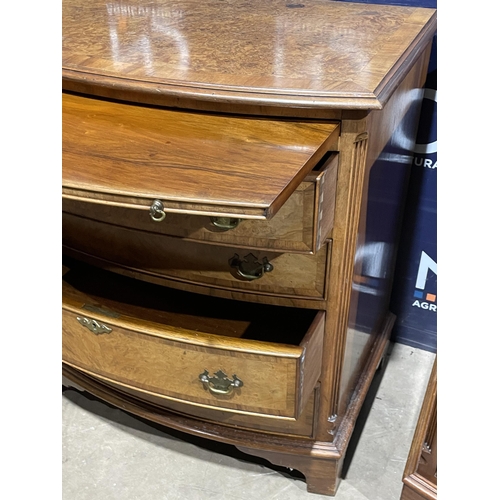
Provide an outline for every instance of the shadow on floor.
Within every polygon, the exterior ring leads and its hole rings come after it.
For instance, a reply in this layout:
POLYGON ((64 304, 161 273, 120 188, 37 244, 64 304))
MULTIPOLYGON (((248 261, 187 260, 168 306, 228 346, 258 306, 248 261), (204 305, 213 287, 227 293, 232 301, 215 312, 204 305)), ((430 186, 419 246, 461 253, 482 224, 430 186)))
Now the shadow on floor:
MULTIPOLYGON (((74 404, 100 418, 104 420, 111 426, 117 426, 121 429, 143 439, 145 435, 157 436, 185 442, 208 451, 234 458, 242 464, 247 463, 257 464, 279 473, 288 478, 300 479, 306 482, 303 474, 296 470, 291 470, 285 467, 276 466, 264 459, 243 453, 232 445, 195 436, 165 427, 117 408, 94 396, 88 392, 82 393, 73 389, 63 387, 64 396, 74 404)), ((185 448, 182 453, 188 454, 191 449, 185 448)))
POLYGON ((386 353, 383 357, 380 365, 374 375, 373 379, 358 417, 345 455, 343 467, 341 474, 341 478, 345 479, 353 457, 371 409, 376 398, 378 390, 382 381, 388 361, 390 357, 393 346, 391 341, 386 353))

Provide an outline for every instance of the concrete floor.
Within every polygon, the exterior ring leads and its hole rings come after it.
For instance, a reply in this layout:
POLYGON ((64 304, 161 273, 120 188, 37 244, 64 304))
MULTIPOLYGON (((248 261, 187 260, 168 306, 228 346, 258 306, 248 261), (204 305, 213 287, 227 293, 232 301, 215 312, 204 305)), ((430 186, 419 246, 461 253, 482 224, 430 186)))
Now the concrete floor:
MULTIPOLYGON (((272 466, 264 461, 241 454, 233 447, 198 439, 152 425, 71 389, 63 391, 62 408, 63 435, 62 500, 272 500, 318 500, 332 497, 307 493, 305 483, 298 473, 272 466)), ((402 487, 402 475, 435 354, 399 344, 393 344, 385 369, 377 374, 361 414, 346 457, 345 476, 336 495, 335 500, 399 500, 402 487)))

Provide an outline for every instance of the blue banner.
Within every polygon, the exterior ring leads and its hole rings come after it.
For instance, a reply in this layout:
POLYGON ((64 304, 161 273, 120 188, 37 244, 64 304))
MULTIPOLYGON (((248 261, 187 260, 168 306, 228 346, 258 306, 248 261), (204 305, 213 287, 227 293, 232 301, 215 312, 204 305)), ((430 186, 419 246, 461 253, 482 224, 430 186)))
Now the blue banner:
POLYGON ((403 226, 391 304, 391 308, 398 318, 393 333, 393 340, 402 343, 435 352, 437 348, 437 88, 436 43, 435 38, 424 93, 424 97, 411 174, 410 185, 403 226))
MULTIPOLYGON (((437 60, 436 55, 437 37, 434 37, 432 50, 425 87, 420 121, 414 153, 408 196, 406 204, 390 309, 398 316, 396 322, 391 340, 433 352, 437 350, 437 60)), ((437 4, 436 0, 409 0, 405 1, 377 0, 356 0, 356 3, 380 4, 419 7, 436 8, 437 4)))

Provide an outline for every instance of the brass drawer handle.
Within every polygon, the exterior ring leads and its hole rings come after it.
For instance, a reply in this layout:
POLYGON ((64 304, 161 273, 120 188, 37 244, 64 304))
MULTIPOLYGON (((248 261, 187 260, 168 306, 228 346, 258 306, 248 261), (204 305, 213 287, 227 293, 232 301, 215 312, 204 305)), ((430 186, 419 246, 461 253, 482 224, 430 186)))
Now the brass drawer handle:
POLYGON ((95 320, 84 317, 76 317, 77 321, 82 325, 89 329, 92 332, 97 335, 106 333, 107 334, 111 333, 112 329, 107 326, 106 325, 95 320))
POLYGON ((166 214, 164 211, 164 207, 163 203, 159 200, 153 200, 155 201, 151 204, 149 213, 152 220, 156 222, 160 222, 164 220, 166 216, 166 214))
POLYGON ((238 276, 248 280, 253 280, 261 278, 266 272, 271 272, 274 268, 272 264, 268 261, 267 257, 263 257, 261 264, 256 257, 251 253, 248 253, 242 260, 237 253, 229 259, 229 264, 231 268, 235 268, 238 276))
POLYGON ((216 372, 213 377, 210 377, 208 370, 204 370, 204 372, 199 375, 199 379, 208 390, 214 394, 230 394, 234 388, 242 387, 244 385, 242 381, 235 375, 233 375, 233 380, 229 379, 225 373, 221 370, 216 372))
POLYGON ((210 217, 211 223, 216 227, 222 231, 227 231, 233 229, 237 227, 242 220, 237 218, 223 217, 210 217))

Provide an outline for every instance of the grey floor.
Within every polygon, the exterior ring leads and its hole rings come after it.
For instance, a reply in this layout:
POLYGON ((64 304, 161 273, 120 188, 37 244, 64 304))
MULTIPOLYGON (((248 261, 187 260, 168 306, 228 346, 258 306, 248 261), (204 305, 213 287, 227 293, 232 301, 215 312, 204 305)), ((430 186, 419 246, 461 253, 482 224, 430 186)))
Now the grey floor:
MULTIPOLYGON (((63 391, 62 407, 63 437, 62 463, 63 485, 63 500, 209 500, 297 500, 301 499, 318 500, 332 497, 307 493, 305 481, 297 473, 274 467, 267 463, 242 454, 232 447, 197 439, 154 426, 71 389, 63 391)), ((336 495, 335 500, 399 500, 402 487, 402 475, 435 354, 399 344, 393 344, 385 369, 378 373, 361 414, 347 454, 345 476, 336 495)))

